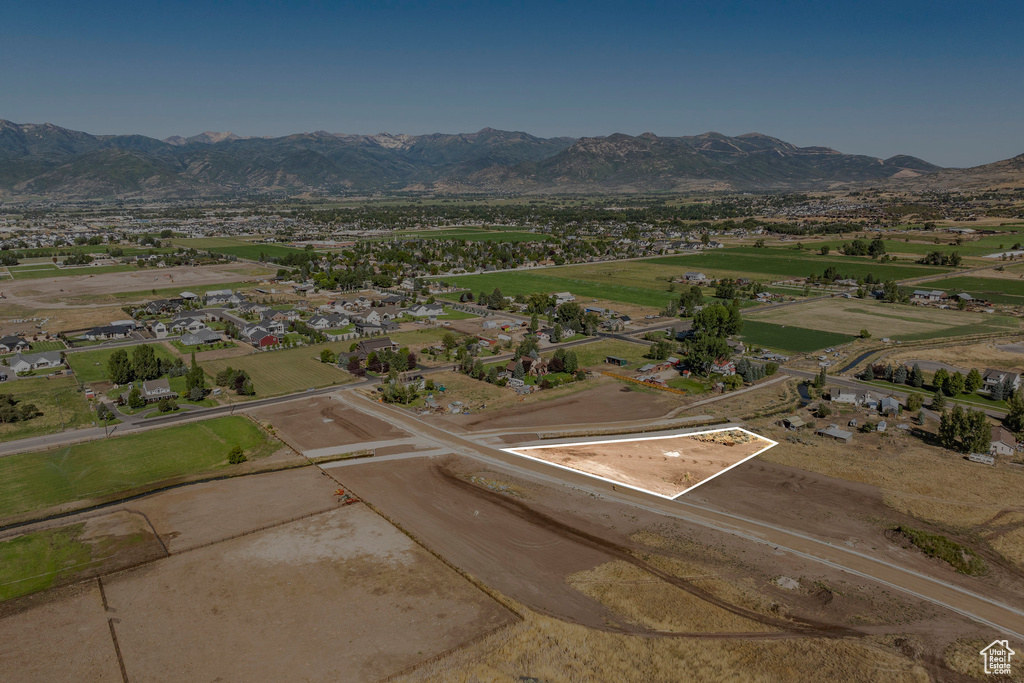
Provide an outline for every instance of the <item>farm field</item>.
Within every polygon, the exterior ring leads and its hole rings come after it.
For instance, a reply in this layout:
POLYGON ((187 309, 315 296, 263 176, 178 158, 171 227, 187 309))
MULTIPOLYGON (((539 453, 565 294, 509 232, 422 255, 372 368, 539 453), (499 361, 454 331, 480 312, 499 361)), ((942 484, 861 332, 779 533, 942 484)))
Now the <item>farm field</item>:
POLYGON ((870 274, 880 280, 899 280, 949 272, 953 269, 913 264, 882 264, 865 257, 821 256, 817 254, 786 249, 740 247, 714 250, 688 255, 680 255, 656 258, 647 262, 663 265, 674 266, 682 270, 694 270, 718 277, 747 277, 757 280, 774 280, 780 276, 799 277, 822 274, 828 266, 833 266, 842 277, 860 279, 870 274))
POLYGON ((867 329, 874 338, 888 337, 906 341, 991 332, 1016 330, 1020 327, 1015 318, 978 313, 885 303, 866 299, 837 299, 814 301, 786 307, 745 313, 744 335, 765 331, 758 327, 748 330, 750 323, 770 323, 844 335, 858 335, 862 329, 867 329))
POLYGON ((325 346, 338 350, 342 348, 347 349, 350 343, 339 342, 332 344, 265 352, 208 361, 201 364, 205 372, 212 380, 218 372, 228 367, 245 370, 250 376, 258 398, 302 391, 311 387, 315 388, 351 382, 353 377, 335 365, 321 363, 319 359, 320 350, 325 346))
POLYGON ((784 325, 753 320, 745 320, 741 338, 749 345, 761 346, 782 351, 798 353, 807 353, 852 341, 856 338, 851 335, 804 328, 793 325, 784 325))
MULTIPOLYGON (((71 352, 66 355, 68 363, 80 383, 98 382, 107 380, 107 364, 111 354, 116 350, 122 350, 126 351, 131 361, 133 349, 138 345, 115 348, 71 352)), ((177 357, 162 343, 151 343, 150 345, 158 359, 173 360, 177 357)))
MULTIPOLYGON (((623 302, 651 308, 663 308, 676 294, 669 292, 667 282, 654 283, 652 274, 633 263, 603 265, 604 275, 594 266, 579 266, 529 271, 519 271, 448 277, 443 279, 457 287, 463 287, 473 292, 475 297, 481 290, 489 294, 497 287, 505 295, 512 295, 569 291, 579 299, 601 299, 616 302, 623 302), (639 270, 647 273, 643 279, 630 276, 639 270)), ((681 271, 673 271, 677 275, 681 275, 681 271)))
POLYGON ((272 454, 281 445, 244 417, 223 417, 196 423, 76 444, 43 452, 10 455, 0 459, 0 518, 88 499, 95 499, 175 477, 219 469, 227 466, 227 452, 235 445, 241 446, 250 459, 272 454))
POLYGON ((256 243, 241 239, 223 238, 188 238, 173 240, 174 245, 200 250, 231 255, 241 258, 253 260, 259 260, 261 255, 271 258, 281 258, 293 253, 304 253, 303 249, 276 244, 256 243))
POLYGON ((49 379, 41 377, 12 380, 0 384, 0 394, 12 394, 16 401, 35 405, 43 414, 26 421, 0 424, 0 440, 7 441, 63 431, 91 425, 93 416, 88 403, 74 378, 70 377, 57 377, 49 379))
MULTIPOLYGON (((956 235, 942 235, 937 245, 933 239, 928 239, 923 236, 910 236, 910 242, 898 239, 884 239, 887 254, 923 256, 931 252, 939 251, 945 254, 956 252, 963 257, 979 257, 1005 250, 1010 250, 1014 243, 1021 241, 1020 236, 1011 234, 985 236, 977 239, 966 238, 962 244, 958 245, 954 242, 956 235)), ((823 258, 834 258, 838 249, 845 243, 851 242, 854 238, 808 242, 806 246, 808 251, 815 254, 821 246, 829 246, 833 253, 823 258)))

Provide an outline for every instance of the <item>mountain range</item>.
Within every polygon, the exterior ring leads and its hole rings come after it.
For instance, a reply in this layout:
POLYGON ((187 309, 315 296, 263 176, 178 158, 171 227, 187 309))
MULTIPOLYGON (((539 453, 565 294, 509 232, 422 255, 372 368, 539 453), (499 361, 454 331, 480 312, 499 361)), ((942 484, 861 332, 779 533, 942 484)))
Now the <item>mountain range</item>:
POLYGON ((820 189, 863 182, 918 181, 946 170, 915 157, 900 155, 885 159, 842 153, 826 147, 800 147, 757 132, 733 137, 715 133, 684 137, 615 134, 604 137, 542 138, 525 133, 486 128, 471 134, 357 135, 317 132, 275 137, 242 137, 229 133, 205 132, 188 138, 176 136, 161 140, 139 135, 93 135, 48 124, 17 124, 0 119, 0 196, 42 196, 67 199, 98 198, 179 198, 264 193, 424 190, 452 192, 604 192, 820 189))

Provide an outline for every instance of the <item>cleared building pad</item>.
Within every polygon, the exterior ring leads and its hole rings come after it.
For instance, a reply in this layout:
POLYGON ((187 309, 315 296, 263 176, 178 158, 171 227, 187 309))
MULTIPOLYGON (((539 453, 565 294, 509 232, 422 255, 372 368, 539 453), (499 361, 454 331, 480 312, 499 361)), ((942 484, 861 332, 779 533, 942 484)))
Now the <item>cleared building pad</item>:
POLYGON ((510 453, 588 475, 598 479, 670 499, 677 497, 778 444, 746 429, 731 427, 722 429, 663 436, 556 444, 503 450, 510 453))

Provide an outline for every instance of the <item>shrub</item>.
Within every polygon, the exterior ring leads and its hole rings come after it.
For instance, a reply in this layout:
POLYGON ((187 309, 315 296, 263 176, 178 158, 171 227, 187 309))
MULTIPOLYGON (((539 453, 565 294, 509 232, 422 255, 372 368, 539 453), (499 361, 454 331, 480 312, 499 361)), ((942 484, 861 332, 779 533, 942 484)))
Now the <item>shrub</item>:
POLYGON ((817 408, 815 415, 820 418, 825 418, 829 417, 832 413, 831 409, 827 404, 821 403, 817 408))
POLYGON ((247 458, 240 446, 236 445, 228 452, 228 462, 231 464, 239 464, 246 461, 247 458))

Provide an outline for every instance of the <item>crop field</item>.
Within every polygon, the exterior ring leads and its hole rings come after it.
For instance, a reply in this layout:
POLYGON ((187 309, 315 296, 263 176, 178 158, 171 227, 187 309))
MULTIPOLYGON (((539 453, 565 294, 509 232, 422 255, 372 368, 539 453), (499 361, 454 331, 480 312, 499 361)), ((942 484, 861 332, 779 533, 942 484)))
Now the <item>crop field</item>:
POLYGON ((833 257, 787 249, 742 247, 738 248, 713 250, 690 255, 680 255, 656 258, 647 262, 677 267, 681 270, 691 270, 700 271, 712 276, 745 277, 762 280, 776 279, 780 276, 799 277, 822 274, 828 266, 833 266, 841 276, 859 279, 871 274, 882 281, 892 279, 899 280, 949 272, 953 269, 912 264, 884 264, 865 257, 833 257))
MULTIPOLYGON (((744 334, 764 334, 767 330, 756 326, 748 330, 750 323, 767 323, 845 335, 858 335, 862 329, 867 329, 875 338, 886 337, 907 341, 1003 331, 1017 330, 1019 326, 1016 320, 1009 317, 924 307, 888 304, 871 300, 847 299, 827 299, 785 307, 751 312, 746 315, 744 334)), ((829 342, 826 346, 842 342, 829 342)))
MULTIPOLYGON (((917 236, 906 238, 915 241, 907 241, 896 239, 885 239, 886 253, 921 256, 934 251, 939 251, 945 254, 956 252, 964 257, 979 257, 1009 249, 1017 242, 1022 241, 1019 236, 1010 234, 985 236, 977 239, 965 239, 962 244, 955 244, 955 236, 949 235, 940 238, 939 243, 917 236)), ((844 243, 849 243, 854 237, 841 240, 830 240, 818 242, 807 242, 807 251, 816 254, 819 247, 827 245, 832 249, 831 257, 835 257, 838 250, 844 243)))
POLYGON ((214 470, 227 466, 227 452, 235 445, 241 446, 249 458, 269 455, 279 447, 279 442, 272 440, 248 419, 240 417, 224 417, 195 423, 77 444, 37 453, 14 454, 0 459, 0 518, 82 500, 101 497, 179 476, 214 470))
POLYGON ((241 258, 259 261, 261 254, 271 258, 279 258, 294 253, 303 253, 303 249, 274 244, 255 243, 240 239, 222 238, 192 238, 174 240, 174 245, 200 250, 231 255, 241 258))
MULTIPOLYGON (((66 354, 68 363, 80 383, 98 382, 107 380, 107 364, 111 354, 116 350, 126 350, 130 361, 135 346, 127 346, 120 349, 101 349, 86 351, 76 351, 66 354)), ((158 359, 173 360, 176 356, 170 352, 163 343, 149 344, 158 359)))
POLYGON ((662 280, 657 291, 652 275, 648 274, 645 279, 632 279, 627 273, 645 269, 633 263, 604 264, 604 274, 596 270, 581 270, 581 268, 596 269, 596 266, 571 267, 520 272, 505 272, 444 278, 451 284, 469 289, 475 295, 482 291, 489 293, 498 287, 504 295, 547 293, 569 291, 579 298, 590 298, 635 304, 643 307, 663 308, 669 300, 679 295, 667 291, 668 283, 662 280))
MULTIPOLYGON (((201 364, 207 375, 213 378, 219 372, 228 367, 245 370, 251 378, 257 397, 265 397, 302 391, 308 388, 317 388, 349 382, 353 379, 351 375, 334 365, 321 363, 318 356, 323 345, 257 353, 244 356, 208 361, 201 364)), ((347 350, 349 342, 329 346, 337 350, 343 347, 347 350)))
POLYGON ((751 320, 746 320, 741 337, 749 345, 756 345, 778 350, 799 353, 806 353, 849 342, 856 338, 852 335, 823 331, 788 325, 784 325, 751 320))
POLYGON ((106 273, 114 273, 138 270, 137 266, 126 264, 103 266, 87 266, 63 268, 58 268, 52 265, 41 265, 16 266, 9 269, 14 279, 18 280, 43 278, 94 275, 106 273))
POLYGON ((91 410, 76 380, 71 377, 59 377, 48 379, 40 377, 11 380, 0 384, 0 394, 12 394, 16 400, 25 404, 33 404, 44 414, 25 421, 0 424, 0 440, 10 440, 31 437, 90 425, 93 419, 91 410))

